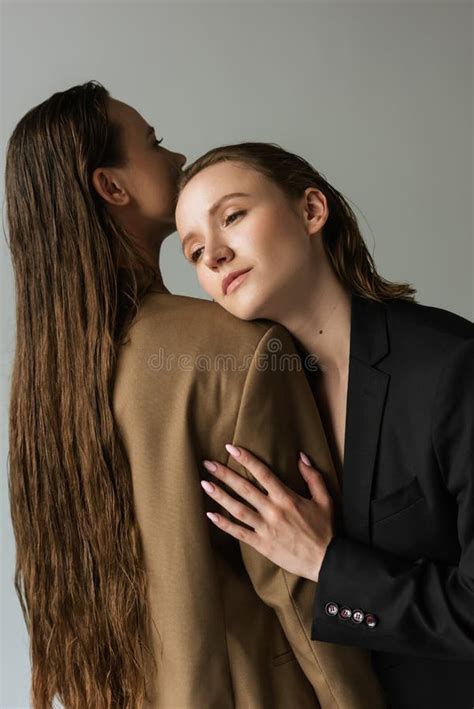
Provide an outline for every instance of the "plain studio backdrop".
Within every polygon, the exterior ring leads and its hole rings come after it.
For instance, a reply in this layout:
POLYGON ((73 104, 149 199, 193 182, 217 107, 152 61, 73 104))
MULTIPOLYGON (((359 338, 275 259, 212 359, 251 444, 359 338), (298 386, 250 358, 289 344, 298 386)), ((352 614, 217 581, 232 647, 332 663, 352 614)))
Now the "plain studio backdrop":
MULTIPOLYGON (((473 3, 452 1, 309 2, 114 2, 17 2, 2 3, 1 145, 2 175, 7 141, 21 115, 54 93, 91 79, 100 80, 114 97, 133 105, 156 130, 166 146, 186 154, 189 163, 212 146, 249 140, 273 142, 306 158, 349 199, 380 273, 386 278, 415 284, 419 302, 445 308, 473 320, 473 3)), ((28 707, 30 678, 27 634, 13 585, 14 550, 6 483, 10 371, 14 349, 14 287, 9 252, 4 238, 0 245, 1 311, 0 346, 0 430, 2 485, 1 516, 1 708, 28 707)), ((181 255, 177 234, 167 238, 161 253, 165 284, 174 293, 204 298, 192 268, 181 255)), ((2 192, 4 231, 7 224, 2 192)))

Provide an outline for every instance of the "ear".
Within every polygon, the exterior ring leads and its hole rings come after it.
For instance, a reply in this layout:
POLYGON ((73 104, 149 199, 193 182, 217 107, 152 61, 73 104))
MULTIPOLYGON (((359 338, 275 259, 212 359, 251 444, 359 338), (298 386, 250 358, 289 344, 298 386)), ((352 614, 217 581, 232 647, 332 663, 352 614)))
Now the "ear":
POLYGON ((92 183, 96 191, 102 198, 106 202, 111 205, 118 206, 122 206, 127 205, 130 201, 130 197, 128 193, 123 187, 119 177, 114 170, 106 168, 96 168, 92 175, 92 183))
POLYGON ((302 200, 303 214, 306 226, 309 234, 314 234, 320 231, 328 219, 329 214, 326 197, 320 190, 314 187, 310 187, 305 190, 302 200))

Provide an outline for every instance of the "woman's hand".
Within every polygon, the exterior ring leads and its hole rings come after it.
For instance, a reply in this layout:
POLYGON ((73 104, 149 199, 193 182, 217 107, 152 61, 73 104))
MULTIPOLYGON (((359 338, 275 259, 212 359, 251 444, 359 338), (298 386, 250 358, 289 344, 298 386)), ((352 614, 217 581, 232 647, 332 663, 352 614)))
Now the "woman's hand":
POLYGON ((264 494, 250 481, 226 466, 215 461, 203 461, 205 468, 234 491, 255 509, 236 500, 219 487, 202 480, 201 484, 206 493, 215 500, 238 520, 251 527, 251 530, 230 521, 221 515, 207 513, 208 517, 221 529, 235 538, 248 544, 277 565, 294 574, 314 581, 318 581, 320 568, 328 545, 334 535, 334 506, 322 476, 311 464, 307 457, 302 453, 298 462, 300 473, 305 480, 311 495, 311 500, 300 496, 284 485, 267 466, 247 450, 227 444, 226 448, 231 455, 250 472, 268 493, 264 494), (211 485, 212 490, 205 486, 211 485))

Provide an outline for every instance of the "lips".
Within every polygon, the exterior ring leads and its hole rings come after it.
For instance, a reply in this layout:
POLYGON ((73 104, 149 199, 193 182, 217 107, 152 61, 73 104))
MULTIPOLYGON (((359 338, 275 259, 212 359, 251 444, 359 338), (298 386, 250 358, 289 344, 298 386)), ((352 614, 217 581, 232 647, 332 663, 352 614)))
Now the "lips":
POLYGON ((248 269, 244 269, 230 273, 223 279, 222 284, 222 291, 225 296, 229 287, 232 282, 237 278, 243 274, 251 270, 251 268, 246 268, 248 269))

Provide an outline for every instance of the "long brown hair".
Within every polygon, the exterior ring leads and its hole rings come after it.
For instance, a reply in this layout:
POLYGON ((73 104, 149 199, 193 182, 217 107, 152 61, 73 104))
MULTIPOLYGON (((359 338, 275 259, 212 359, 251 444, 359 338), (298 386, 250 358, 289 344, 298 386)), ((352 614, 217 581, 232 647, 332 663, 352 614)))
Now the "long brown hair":
POLYGON ((355 215, 346 198, 326 180, 325 176, 303 158, 287 151, 273 143, 247 142, 219 147, 210 150, 196 160, 185 169, 180 181, 179 191, 183 190, 185 186, 194 176, 207 167, 225 161, 235 161, 245 165, 264 175, 278 185, 291 204, 302 196, 308 187, 316 187, 325 195, 328 205, 329 216, 322 230, 323 243, 330 262, 340 282, 348 288, 351 293, 370 299, 379 301, 393 299, 415 300, 414 295, 416 291, 410 284, 390 282, 381 277, 377 272, 374 261, 366 246, 355 215))
POLYGON ((112 387, 118 348, 149 285, 158 273, 145 259, 129 234, 113 221, 91 182, 92 171, 99 166, 120 166, 126 162, 119 125, 110 121, 107 114, 108 91, 98 82, 92 81, 55 94, 23 115, 9 139, 6 162, 6 197, 9 240, 15 280, 16 308, 16 345, 12 374, 9 420, 9 494, 16 547, 15 586, 30 637, 31 701, 35 709, 50 707, 55 696, 69 709, 140 708, 146 693, 146 676, 156 667, 151 651, 145 570, 138 526, 135 517, 130 469, 112 416, 112 387))

